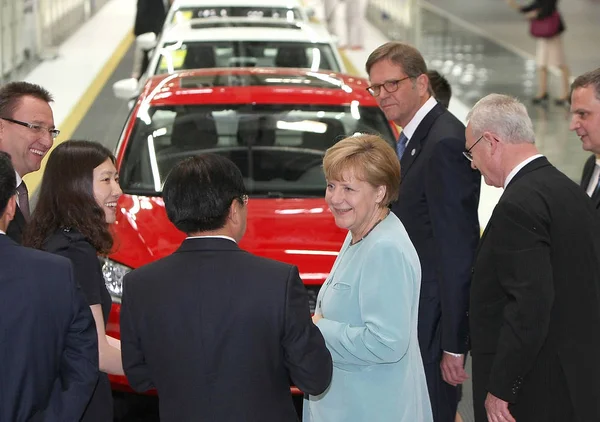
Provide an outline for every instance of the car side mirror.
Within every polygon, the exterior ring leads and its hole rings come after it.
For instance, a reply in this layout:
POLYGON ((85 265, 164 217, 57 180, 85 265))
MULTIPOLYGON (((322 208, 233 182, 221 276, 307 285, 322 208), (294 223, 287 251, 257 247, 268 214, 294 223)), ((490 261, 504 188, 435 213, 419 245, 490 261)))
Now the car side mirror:
POLYGON ((116 97, 121 99, 130 100, 138 95, 138 89, 139 83, 137 79, 133 78, 129 78, 127 79, 123 79, 118 81, 113 84, 113 92, 116 97))
POLYGON ((156 45, 157 43, 157 39, 156 34, 152 33, 153 32, 149 32, 140 35, 136 37, 136 43, 137 47, 143 50, 149 50, 153 49, 156 45))

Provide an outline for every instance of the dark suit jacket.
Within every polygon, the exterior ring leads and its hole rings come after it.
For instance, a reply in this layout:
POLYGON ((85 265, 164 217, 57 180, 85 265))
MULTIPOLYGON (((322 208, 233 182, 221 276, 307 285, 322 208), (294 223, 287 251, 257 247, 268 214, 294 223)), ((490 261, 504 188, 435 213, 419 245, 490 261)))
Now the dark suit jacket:
POLYGON ((464 125, 438 103, 421 122, 408 144, 401 161, 401 172, 402 176, 399 198, 392 206, 392 210, 402 221, 418 253, 421 264, 422 276, 418 327, 420 347, 425 364, 438 362, 443 350, 463 354, 469 349, 468 327, 468 296, 472 262, 480 233, 477 211, 481 176, 470 168, 470 163, 462 154, 465 147, 464 125))
MULTIPOLYGON (((583 169, 581 181, 580 185, 586 192, 594 171, 596 163, 596 156, 592 155, 587 159, 583 169)), ((591 198, 596 208, 600 208, 600 195, 596 196, 591 198)))
POLYGON ((9 224, 7 229, 6 234, 17 243, 20 244, 22 243, 22 235, 25 230, 26 226, 26 222, 25 218, 20 210, 20 209, 17 205, 15 215, 13 219, 9 224))
POLYGON ((474 396, 481 398, 475 404, 477 420, 486 420, 483 405, 486 391, 514 405, 511 410, 517 420, 530 421, 564 420, 544 413, 558 402, 573 408, 578 416, 568 421, 600 421, 600 415, 600 298, 600 223, 595 210, 585 192, 542 157, 534 160, 521 169, 507 187, 493 213, 481 241, 476 260, 472 285, 470 319, 472 340, 474 396), (557 395, 559 389, 567 393, 557 395))
POLYGON ((332 363, 321 333, 311 320, 306 290, 301 281, 296 267, 255 256, 242 250, 231 240, 216 238, 210 239, 187 239, 174 254, 130 273, 125 277, 121 316, 121 337, 124 369, 131 386, 140 392, 156 387, 160 402, 160 417, 163 422, 203 421, 212 422, 246 421, 275 422, 296 421, 297 417, 290 393, 290 380, 305 393, 316 395, 322 393, 331 381, 332 363))
POLYGON ((14 422, 37 421, 75 422, 79 420, 90 398, 98 376, 98 350, 95 324, 90 310, 74 282, 70 263, 67 259, 43 252, 19 246, 5 235, 0 235, 0 384, 0 421, 14 422))

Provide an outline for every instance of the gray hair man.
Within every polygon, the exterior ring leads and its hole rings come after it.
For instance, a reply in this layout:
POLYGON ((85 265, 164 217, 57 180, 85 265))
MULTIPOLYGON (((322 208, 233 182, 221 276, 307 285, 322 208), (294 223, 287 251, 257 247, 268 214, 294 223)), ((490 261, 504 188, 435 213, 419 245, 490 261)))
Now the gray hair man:
POLYGON ((483 234, 474 265, 470 306, 475 418, 476 422, 499 421, 551 421, 600 420, 600 366, 597 357, 600 352, 600 261, 597 255, 600 245, 600 222, 590 200, 577 185, 554 167, 537 150, 531 121, 524 105, 514 98, 492 93, 479 101, 468 115, 465 155, 483 175, 487 184, 505 189, 483 234))

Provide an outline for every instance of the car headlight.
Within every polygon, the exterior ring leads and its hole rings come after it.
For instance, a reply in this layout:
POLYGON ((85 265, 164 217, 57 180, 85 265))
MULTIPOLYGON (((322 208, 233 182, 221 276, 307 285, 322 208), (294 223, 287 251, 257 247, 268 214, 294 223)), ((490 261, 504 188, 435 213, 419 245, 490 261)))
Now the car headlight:
POLYGON ((132 270, 131 268, 104 257, 99 257, 100 262, 102 267, 102 271, 106 286, 114 302, 120 303, 123 290, 123 277, 132 270))

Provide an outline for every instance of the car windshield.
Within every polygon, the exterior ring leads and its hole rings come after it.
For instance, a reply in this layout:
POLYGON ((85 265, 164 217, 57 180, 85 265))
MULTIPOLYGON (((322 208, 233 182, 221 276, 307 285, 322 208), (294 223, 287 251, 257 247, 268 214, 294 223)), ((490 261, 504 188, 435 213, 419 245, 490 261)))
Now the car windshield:
POLYGON ((180 42, 166 45, 158 51, 160 55, 155 74, 171 73, 180 70, 222 67, 226 68, 237 67, 276 67, 309 68, 314 71, 321 70, 341 71, 330 45, 325 43, 313 43, 266 41, 222 41, 220 42, 180 42))
POLYGON ((254 6, 250 7, 244 6, 220 6, 218 7, 182 7, 174 13, 172 23, 179 23, 183 21, 188 21, 193 19, 212 18, 230 18, 235 17, 264 18, 269 18, 293 20, 301 20, 302 16, 298 9, 294 8, 280 7, 268 7, 254 6))
POLYGON ((153 107, 138 115, 120 167, 121 186, 126 193, 144 195, 159 195, 165 179, 174 165, 182 159, 202 153, 216 153, 230 158, 241 170, 248 193, 255 196, 274 197, 322 197, 326 184, 321 166, 325 150, 344 137, 358 132, 378 134, 394 145, 394 135, 384 115, 377 107, 301 105, 247 105, 238 104, 234 105, 202 105, 153 107))

